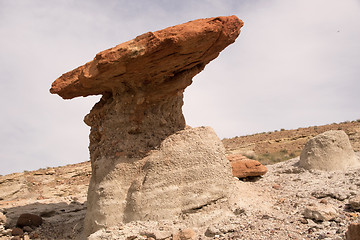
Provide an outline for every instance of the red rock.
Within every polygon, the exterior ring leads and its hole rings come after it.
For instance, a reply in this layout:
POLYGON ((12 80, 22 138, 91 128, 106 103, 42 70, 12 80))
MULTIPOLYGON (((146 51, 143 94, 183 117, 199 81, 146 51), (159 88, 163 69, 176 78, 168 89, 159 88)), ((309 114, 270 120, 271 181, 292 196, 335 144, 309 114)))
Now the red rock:
POLYGON ((134 39, 98 53, 94 59, 84 65, 64 74, 53 83, 50 92, 58 94, 65 99, 69 99, 80 96, 96 95, 108 92, 125 92, 131 89, 144 89, 145 100, 160 98, 165 94, 173 94, 191 84, 191 78, 197 74, 227 46, 235 41, 244 23, 235 16, 229 17, 221 17, 201 19, 178 25, 154 32, 149 32, 139 36, 134 39), (184 79, 183 76, 189 76, 184 79))
POLYGON ((16 226, 20 227, 29 226, 33 226, 37 227, 41 225, 43 220, 42 219, 40 216, 34 214, 24 213, 26 214, 21 214, 17 221, 17 222, 16 226))
POLYGON ((20 228, 13 228, 11 234, 13 236, 22 236, 24 233, 22 229, 20 228))
POLYGON ((360 222, 356 223, 352 223, 349 225, 347 230, 345 234, 346 238, 346 240, 360 240, 360 222))
POLYGON ((261 176, 267 173, 267 168, 259 162, 255 160, 249 159, 244 156, 240 154, 234 154, 232 155, 228 155, 227 157, 229 160, 232 167, 233 176, 235 177, 242 178, 253 176, 261 176))

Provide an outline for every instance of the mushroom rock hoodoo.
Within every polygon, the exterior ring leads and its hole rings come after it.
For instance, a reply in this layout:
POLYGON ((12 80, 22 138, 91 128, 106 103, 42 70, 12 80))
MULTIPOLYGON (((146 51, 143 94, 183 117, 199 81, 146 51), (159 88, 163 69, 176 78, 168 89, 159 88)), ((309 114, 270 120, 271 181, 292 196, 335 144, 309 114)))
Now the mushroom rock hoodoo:
MULTIPOLYGON (((205 65, 217 57, 222 50, 235 41, 244 23, 235 16, 228 16, 195 20, 154 32, 148 32, 133 39, 97 54, 93 60, 63 75, 54 81, 50 90, 52 94, 57 94, 66 99, 82 96, 103 95, 101 99, 84 119, 85 123, 91 127, 89 149, 92 168, 92 173, 88 193, 87 210, 83 234, 89 235, 101 228, 137 220, 152 220, 190 218, 198 211, 211 204, 226 202, 229 198, 233 181, 230 164, 226 158, 224 147, 212 129, 208 127, 194 128, 187 128, 182 112, 184 89, 192 83, 192 78, 204 69, 205 65)), ((194 217, 193 224, 197 224, 194 217)))

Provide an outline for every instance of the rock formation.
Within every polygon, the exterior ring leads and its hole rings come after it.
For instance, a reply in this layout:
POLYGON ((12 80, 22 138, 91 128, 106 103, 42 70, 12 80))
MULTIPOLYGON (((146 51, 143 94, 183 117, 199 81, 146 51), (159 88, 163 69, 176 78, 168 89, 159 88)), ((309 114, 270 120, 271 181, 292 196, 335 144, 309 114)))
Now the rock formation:
POLYGON ((208 205, 227 198, 231 189, 231 169, 225 156, 223 145, 210 128, 185 129, 185 122, 182 111, 184 89, 192 83, 192 78, 197 74, 226 47, 235 41, 243 24, 236 16, 229 16, 196 20, 155 32, 148 32, 129 41, 97 54, 94 60, 63 75, 54 82, 50 91, 59 95, 65 99, 70 99, 75 97, 102 94, 102 98, 85 118, 85 123, 91 127, 89 148, 92 167, 92 174, 88 195, 88 207, 85 222, 85 234, 89 235, 101 228, 123 222, 138 220, 154 220, 184 216, 203 208, 208 205))
POLYGON ((251 177, 261 176, 267 173, 267 168, 258 161, 250 159, 240 154, 231 154, 233 155, 228 155, 227 157, 230 162, 232 169, 232 173, 234 177, 242 178, 251 177))
POLYGON ((305 146, 300 156, 300 160, 299 164, 306 169, 315 169, 329 171, 340 170, 344 170, 348 168, 360 166, 360 163, 352 148, 348 137, 344 131, 338 130, 331 130, 318 135, 308 141, 305 146))

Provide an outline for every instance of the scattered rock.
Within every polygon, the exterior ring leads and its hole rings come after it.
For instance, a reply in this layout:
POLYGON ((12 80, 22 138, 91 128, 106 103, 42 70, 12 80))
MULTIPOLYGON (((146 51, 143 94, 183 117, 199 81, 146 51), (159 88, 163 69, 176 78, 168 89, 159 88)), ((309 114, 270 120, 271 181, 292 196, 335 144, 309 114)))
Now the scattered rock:
POLYGON ((316 198, 320 199, 328 197, 342 201, 349 198, 351 195, 351 193, 350 192, 346 192, 342 190, 333 191, 332 189, 323 189, 319 190, 316 190, 311 193, 312 196, 316 198))
POLYGON ((171 237, 172 233, 170 231, 166 231, 154 230, 155 231, 141 233, 141 235, 143 235, 147 236, 148 240, 149 238, 153 238, 157 240, 161 240, 166 239, 171 237))
POLYGON ((328 204, 328 201, 326 199, 322 199, 321 198, 320 203, 324 204, 328 204))
POLYGON ((173 238, 171 239, 176 240, 195 240, 196 238, 196 234, 194 230, 190 229, 183 229, 179 231, 174 234, 173 233, 173 238))
POLYGON ((344 170, 353 167, 360 167, 360 162, 353 150, 348 137, 344 131, 336 130, 331 130, 318 135, 307 142, 304 148, 301 153, 299 162, 300 166, 306 169, 315 169, 327 171, 344 170))
POLYGON ((353 198, 349 199, 349 204, 351 205, 352 209, 356 210, 360 210, 360 195, 358 195, 353 198))
POLYGON ((0 214, 0 224, 5 224, 6 222, 6 215, 4 215, 1 211, 0 214))
POLYGON ((36 232, 31 232, 29 235, 30 238, 33 239, 39 238, 39 234, 36 232))
POLYGON ((303 224, 308 224, 308 220, 305 218, 300 218, 299 221, 303 224))
POLYGON ((229 233, 234 232, 239 228, 239 226, 238 222, 234 222, 228 219, 229 220, 223 220, 216 223, 210 224, 206 230, 205 235, 205 236, 210 237, 214 237, 218 235, 220 236, 221 235, 229 233))
POLYGON ((274 184, 273 183, 272 188, 276 190, 280 190, 281 189, 281 185, 277 184, 274 184))
POLYGON ((33 214, 25 213, 23 214, 21 214, 17 221, 16 226, 20 227, 29 226, 33 226, 37 227, 41 225, 43 221, 41 217, 37 215, 33 214))
POLYGON ((127 239, 125 240, 134 240, 138 238, 137 236, 129 236, 125 238, 127 239))
POLYGON ((24 233, 22 229, 20 228, 13 228, 11 234, 13 236, 22 236, 24 233))
POLYGON ((360 222, 356 223, 352 223, 349 225, 347 230, 345 234, 346 238, 346 240, 359 240, 360 238, 360 222))
POLYGON ((29 226, 24 226, 23 229, 23 231, 27 232, 31 232, 34 230, 29 226))
POLYGON ((316 221, 327 221, 334 220, 337 216, 337 212, 335 208, 331 205, 326 205, 320 204, 322 205, 318 205, 310 206, 306 207, 304 212, 303 214, 305 218, 312 219, 316 221))
POLYGON ((12 240, 21 240, 21 237, 19 236, 14 236, 14 237, 10 239, 12 240))
POLYGON ((255 160, 249 159, 240 154, 234 154, 226 156, 229 160, 232 168, 232 172, 234 177, 242 178, 260 176, 266 174, 267 170, 267 168, 259 162, 255 160))
POLYGON ((52 175, 56 174, 56 173, 54 169, 50 169, 46 171, 45 174, 48 175, 52 175))

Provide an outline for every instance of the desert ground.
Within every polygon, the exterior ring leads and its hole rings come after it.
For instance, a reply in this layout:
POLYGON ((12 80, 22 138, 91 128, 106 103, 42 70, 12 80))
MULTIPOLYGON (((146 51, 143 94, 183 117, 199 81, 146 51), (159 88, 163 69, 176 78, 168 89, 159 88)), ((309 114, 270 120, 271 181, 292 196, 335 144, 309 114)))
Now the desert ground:
MULTIPOLYGON (((136 221, 99 231, 89 237, 89 239, 255 239, 345 239, 345 233, 350 223, 360 222, 360 168, 343 171, 306 170, 298 166, 300 152, 308 140, 320 133, 330 130, 342 130, 346 132, 358 158, 360 158, 360 121, 311 127, 255 134, 250 136, 243 136, 222 140, 228 154, 242 154, 250 158, 260 160, 269 171, 261 177, 236 179, 237 191, 233 193, 237 200, 231 214, 204 222, 203 227, 192 227, 176 221, 136 221)), ((90 161, 77 164, 0 176, 0 239, 78 239, 82 230, 86 209, 87 193, 91 171, 90 161), (27 228, 22 237, 11 235, 18 218, 22 213, 31 213, 42 217, 43 223, 38 227, 27 228)), ((205 214, 210 209, 217 209, 216 203, 197 210, 197 214, 205 214)))

